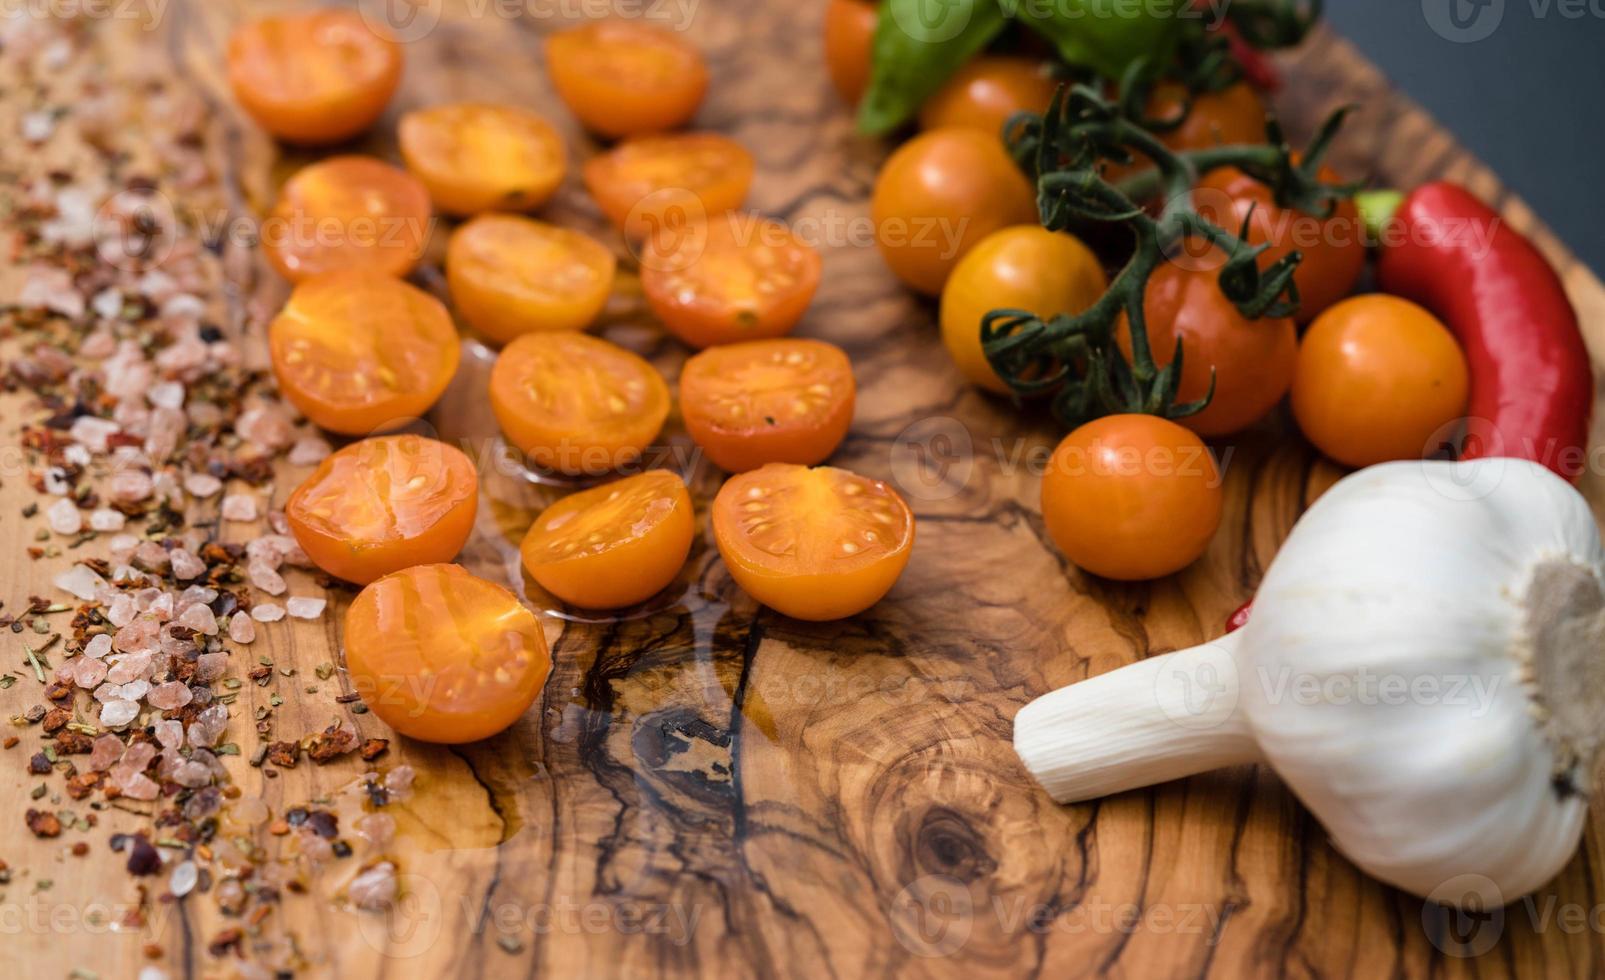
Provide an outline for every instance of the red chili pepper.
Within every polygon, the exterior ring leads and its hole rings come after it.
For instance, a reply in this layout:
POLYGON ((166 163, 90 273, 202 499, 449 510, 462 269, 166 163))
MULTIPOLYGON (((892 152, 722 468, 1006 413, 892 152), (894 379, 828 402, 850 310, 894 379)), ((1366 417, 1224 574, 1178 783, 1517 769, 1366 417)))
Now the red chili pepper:
POLYGON ((1252 612, 1253 600, 1250 599, 1237 608, 1227 619, 1225 625, 1225 633, 1232 633, 1246 625, 1252 612))
POLYGON ((1417 302, 1445 322, 1457 337, 1467 357, 1470 376, 1469 422, 1460 457, 1509 456, 1535 461, 1568 478, 1576 478, 1584 467, 1593 394, 1592 368, 1576 316, 1557 274, 1534 246, 1487 206, 1458 185, 1442 182, 1422 186, 1406 197, 1386 229, 1378 272, 1383 290, 1417 302))
POLYGON ((1245 80, 1253 87, 1261 91, 1273 93, 1281 89, 1282 81, 1280 73, 1271 60, 1265 53, 1247 43, 1233 25, 1228 22, 1222 25, 1220 29, 1228 41, 1231 56, 1238 62, 1245 80))

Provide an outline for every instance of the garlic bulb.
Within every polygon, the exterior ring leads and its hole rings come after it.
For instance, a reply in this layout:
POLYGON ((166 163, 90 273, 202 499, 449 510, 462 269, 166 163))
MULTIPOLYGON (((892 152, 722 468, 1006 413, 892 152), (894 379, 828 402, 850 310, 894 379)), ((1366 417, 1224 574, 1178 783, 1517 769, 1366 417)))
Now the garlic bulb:
POLYGON ((1449 903, 1496 907, 1539 888, 1564 866, 1579 842, 1605 720, 1605 554, 1590 508, 1574 488, 1539 465, 1509 458, 1462 462, 1391 463, 1356 472, 1332 488, 1300 520, 1263 578, 1248 625, 1218 641, 1143 661, 1041 697, 1018 712, 1014 746, 1028 769, 1059 802, 1083 800, 1225 766, 1266 761, 1324 824, 1337 848, 1367 872, 1396 886, 1449 903))

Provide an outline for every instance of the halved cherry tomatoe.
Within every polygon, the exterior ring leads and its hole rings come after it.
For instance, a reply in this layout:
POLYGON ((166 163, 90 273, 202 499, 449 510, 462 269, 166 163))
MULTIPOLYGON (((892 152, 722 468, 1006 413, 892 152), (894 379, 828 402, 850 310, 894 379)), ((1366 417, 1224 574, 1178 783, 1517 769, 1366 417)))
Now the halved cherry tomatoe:
POLYGON ((371 126, 383 112, 401 80, 403 57, 398 43, 373 33, 359 13, 345 10, 316 10, 308 12, 264 17, 244 25, 230 37, 227 54, 228 79, 235 96, 249 115, 270 134, 290 142, 315 145, 338 142, 351 138, 371 126))
POLYGON ((451 561, 461 550, 472 532, 477 507, 478 481, 473 464, 464 452, 443 442, 411 434, 362 439, 326 457, 289 498, 284 512, 294 538, 318 567, 336 577, 362 585, 405 567, 451 561))
POLYGON ((616 608, 638 604, 666 588, 683 568, 693 540, 695 523, 692 501, 681 477, 666 470, 652 470, 565 496, 540 513, 521 544, 522 565, 542 587, 570 605, 597 609, 616 608))
POLYGON ((616 256, 601 243, 580 232, 512 215, 484 215, 461 226, 452 236, 447 250, 446 271, 453 304, 463 319, 495 341, 505 343, 524 333, 559 330, 584 330, 597 318, 607 303, 616 272, 616 256))
POLYGON ((432 296, 405 283, 376 272, 349 271, 326 274, 299 284, 268 330, 272 365, 284 396, 314 423, 331 431, 351 435, 366 435, 396 427, 423 414, 440 397, 455 374, 460 358, 460 341, 446 308, 432 296))
POLYGON ((712 347, 686 361, 680 377, 680 405, 688 433, 715 464, 730 472, 742 472, 770 463, 817 464, 828 458, 846 435, 852 421, 856 389, 850 361, 842 349, 823 341, 787 338, 712 347))
POLYGON ((778 221, 730 212, 689 228, 683 234, 652 236, 643 245, 641 257, 641 285, 651 311, 671 333, 696 348, 783 336, 789 333, 806 312, 819 285, 823 264, 819 252, 778 221))
POLYGON ((443 211, 459 216, 493 210, 528 211, 546 202, 562 182, 566 169, 564 145, 556 130, 537 114, 514 106, 483 103, 453 103, 410 112, 402 117, 398 131, 400 150, 409 170, 425 184, 434 203, 443 211))
POLYGON ((496 360, 489 383, 492 408, 506 439, 529 456, 535 466, 568 474, 605 473, 636 462, 661 429, 671 407, 667 384, 652 365, 637 355, 608 341, 576 332, 527 333, 509 344, 496 360))
POLYGON ((899 495, 884 483, 837 468, 772 464, 730 478, 715 497, 712 520, 717 546, 734 581, 754 599, 798 620, 825 621, 854 615, 874 605, 891 589, 907 564, 914 539, 914 515, 899 495))
POLYGON ((683 126, 697 112, 710 82, 706 64, 700 52, 682 36, 665 27, 637 20, 612 19, 594 22, 551 34, 546 43, 547 68, 558 95, 586 128, 602 136, 615 137, 661 132, 683 126))
POLYGON ((432 212, 427 188, 409 173, 370 157, 353 155, 336 157, 305 167, 287 181, 273 210, 262 230, 262 242, 268 260, 291 283, 334 271, 370 270, 401 278, 410 272, 421 258, 430 233, 432 212))
POLYGON ((637 241, 673 231, 740 207, 752 184, 756 163, 748 150, 732 139, 715 133, 689 133, 642 137, 624 141, 610 151, 587 160, 582 172, 584 183, 606 217, 629 238, 637 241))
POLYGON ((536 616, 508 590, 450 563, 414 566, 380 578, 363 589, 346 612, 344 642, 346 665, 351 685, 377 717, 399 733, 428 742, 455 745, 491 737, 519 721, 541 691, 551 666, 545 635, 536 616))

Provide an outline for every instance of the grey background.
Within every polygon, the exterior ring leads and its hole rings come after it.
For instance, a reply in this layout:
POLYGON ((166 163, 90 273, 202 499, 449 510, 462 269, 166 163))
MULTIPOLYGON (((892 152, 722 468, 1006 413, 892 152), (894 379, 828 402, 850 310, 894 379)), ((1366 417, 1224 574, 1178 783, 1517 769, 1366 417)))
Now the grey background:
POLYGON ((1531 205, 1540 216, 1596 273, 1605 270, 1605 148, 1605 0, 1326 0, 1326 16, 1336 30, 1357 44, 1395 83, 1430 112, 1531 205), (1460 4, 1461 28, 1446 20, 1448 4, 1460 4))

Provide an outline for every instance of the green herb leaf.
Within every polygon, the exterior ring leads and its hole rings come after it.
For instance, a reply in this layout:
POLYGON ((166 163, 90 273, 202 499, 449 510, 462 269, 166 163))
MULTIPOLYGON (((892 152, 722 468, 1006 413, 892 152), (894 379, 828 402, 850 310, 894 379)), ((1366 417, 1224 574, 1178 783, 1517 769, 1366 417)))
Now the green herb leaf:
POLYGON ((1146 59, 1150 65, 1163 66, 1170 61, 1184 24, 1189 18, 1198 19, 1185 0, 1154 0, 1136 5, 1128 0, 1056 0, 1047 4, 1026 0, 1004 0, 1010 15, 1054 44, 1061 58, 1071 64, 1087 67, 1110 79, 1121 79, 1135 60, 1146 59))
POLYGON ((922 103, 973 56, 982 50, 1002 31, 1006 21, 998 0, 883 0, 873 44, 873 66, 870 84, 858 111, 858 129, 868 135, 888 132, 912 117, 922 103))

